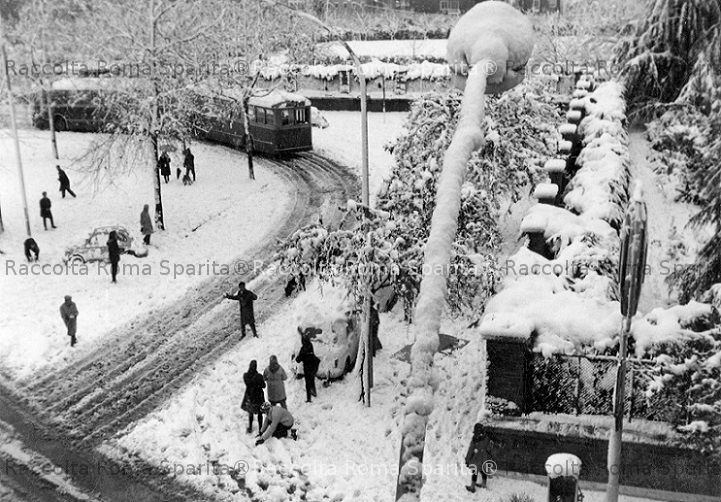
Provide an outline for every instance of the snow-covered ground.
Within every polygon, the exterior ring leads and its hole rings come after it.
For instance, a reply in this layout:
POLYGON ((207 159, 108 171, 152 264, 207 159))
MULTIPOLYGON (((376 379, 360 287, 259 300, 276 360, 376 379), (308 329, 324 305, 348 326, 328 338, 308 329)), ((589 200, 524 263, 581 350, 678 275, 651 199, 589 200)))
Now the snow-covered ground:
MULTIPOLYGON (((360 176, 361 164, 361 126, 360 113, 348 111, 331 112, 322 111, 331 126, 325 129, 313 129, 313 136, 314 147, 316 151, 354 169, 360 176)), ((402 132, 402 127, 408 114, 401 112, 388 112, 384 113, 368 113, 369 162, 369 171, 371 203, 393 165, 393 156, 384 149, 385 145, 393 142, 402 132)))
POLYGON ((642 131, 630 132, 629 150, 631 155, 633 182, 640 182, 643 189, 643 198, 647 205, 648 223, 648 244, 647 269, 638 309, 643 312, 648 312, 657 307, 666 307, 673 304, 677 301, 665 281, 676 266, 688 265, 693 262, 697 253, 698 241, 705 239, 695 231, 685 227, 691 217, 698 210, 690 204, 674 201, 673 192, 668 186, 664 186, 649 164, 650 146, 642 131))
MULTIPOLYGON (((375 359, 375 383, 370 410, 358 401, 357 382, 352 375, 327 387, 318 386, 318 398, 306 405, 302 379, 287 381, 288 407, 297 420, 298 441, 272 439, 258 447, 254 447, 255 435, 246 433, 247 415, 240 409, 244 388, 242 377, 252 359, 257 359, 260 371, 267 365, 269 355, 275 354, 287 371, 297 333, 295 327, 308 301, 322 303, 324 297, 315 283, 260 327, 260 332, 273 334, 259 340, 251 339, 231 352, 198 377, 166 405, 130 428, 126 434, 106 444, 102 449, 112 455, 131 460, 138 457, 172 471, 176 478, 229 501, 245 501, 248 493, 223 472, 224 467, 238 466, 248 470, 245 485, 259 501, 297 501, 303 492, 308 500, 338 500, 366 502, 391 500, 395 490, 398 458, 400 414, 405 398, 401 395, 410 369, 408 364, 392 357, 395 352, 411 342, 412 332, 396 311, 382 315, 380 335, 384 347, 375 359), (208 471, 207 464, 218 461, 220 475, 208 471)), ((482 349, 476 336, 467 346, 449 355, 436 355, 440 385, 429 429, 425 463, 427 478, 422 500, 452 502, 457 500, 500 502, 515 493, 526 493, 538 501, 545 500, 547 487, 536 482, 498 476, 490 481, 490 490, 479 490, 474 496, 463 489, 470 477, 462 461, 482 400, 482 349)), ((463 337, 474 337, 473 333, 447 323, 443 331, 463 337)), ((602 493, 586 491, 586 500, 602 502, 602 493)), ((640 502, 644 499, 621 497, 623 502, 640 502)))
POLYGON ((62 166, 66 169, 77 197, 61 199, 48 133, 44 131, 21 131, 21 144, 32 233, 40 248, 40 266, 24 273, 26 262, 23 251, 25 235, 24 220, 12 140, 7 131, 0 133, 0 201, 5 230, 0 236, 0 285, 0 369, 19 377, 39 369, 42 364, 70 356, 69 342, 58 310, 65 294, 71 295, 79 308, 77 353, 87 350, 106 332, 133 317, 179 297, 195 284, 215 273, 225 273, 222 267, 262 240, 283 218, 290 188, 258 161, 255 182, 248 180, 244 155, 221 146, 192 145, 196 159, 197 183, 186 187, 174 177, 176 167, 182 162, 178 152, 172 154, 173 180, 162 186, 167 231, 153 234, 147 258, 122 257, 120 266, 139 266, 132 269, 126 268, 116 284, 110 284, 109 272, 92 263, 86 267, 64 268, 63 255, 66 247, 83 243, 93 228, 108 225, 124 225, 135 239, 135 246, 142 246, 139 219, 144 203, 154 207, 151 169, 138 170, 122 179, 114 179, 111 185, 99 186, 73 161, 86 151, 95 135, 76 133, 60 133, 58 139, 62 166), (48 192, 57 229, 45 231, 39 216, 38 202, 43 191, 48 192))

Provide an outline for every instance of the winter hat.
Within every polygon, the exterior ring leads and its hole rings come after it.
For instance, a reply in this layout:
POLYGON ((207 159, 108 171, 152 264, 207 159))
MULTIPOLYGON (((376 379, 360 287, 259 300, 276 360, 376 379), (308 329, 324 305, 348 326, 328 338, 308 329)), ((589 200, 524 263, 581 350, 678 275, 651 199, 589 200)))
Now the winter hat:
POLYGON ((73 298, 69 295, 65 295, 64 298, 65 301, 69 301, 73 298))

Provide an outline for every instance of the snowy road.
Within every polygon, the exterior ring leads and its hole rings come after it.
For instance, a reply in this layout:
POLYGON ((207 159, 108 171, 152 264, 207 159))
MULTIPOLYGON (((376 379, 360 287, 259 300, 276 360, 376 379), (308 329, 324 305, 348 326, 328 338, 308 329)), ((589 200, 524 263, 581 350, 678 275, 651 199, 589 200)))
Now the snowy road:
MULTIPOLYGON (((33 375, 20 382, 19 391, 43 421, 51 424, 54 431, 70 437, 73 445, 81 443, 84 451, 116 433, 153 410, 204 366, 229 350, 239 342, 237 305, 233 302, 222 302, 223 294, 232 290, 240 278, 244 278, 259 297, 256 307, 256 315, 259 323, 271 315, 284 300, 283 289, 285 277, 255 268, 242 275, 216 276, 203 282, 176 301, 154 310, 143 317, 130 321, 107 334, 98 348, 81 359, 66 365, 57 365, 39 375, 33 375)), ((238 260, 244 263, 266 263, 278 247, 278 240, 317 217, 319 208, 325 204, 340 204, 357 195, 356 178, 345 169, 314 154, 302 154, 286 162, 266 161, 295 193, 282 224, 277 226, 269 236, 238 260)), ((110 493, 104 495, 112 500, 129 500, 125 494, 110 493)), ((62 449, 58 449, 59 460, 63 457, 62 449)))

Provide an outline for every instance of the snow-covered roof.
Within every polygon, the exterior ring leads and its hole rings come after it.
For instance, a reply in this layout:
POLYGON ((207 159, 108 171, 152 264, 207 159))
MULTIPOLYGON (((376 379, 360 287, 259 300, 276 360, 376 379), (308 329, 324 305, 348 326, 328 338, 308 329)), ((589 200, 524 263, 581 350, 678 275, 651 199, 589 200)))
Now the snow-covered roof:
POLYGON ((275 89, 268 94, 261 96, 255 96, 249 99, 249 105, 258 106, 266 108, 281 108, 290 105, 294 106, 299 103, 305 106, 310 106, 310 100, 304 96, 279 89, 275 89))

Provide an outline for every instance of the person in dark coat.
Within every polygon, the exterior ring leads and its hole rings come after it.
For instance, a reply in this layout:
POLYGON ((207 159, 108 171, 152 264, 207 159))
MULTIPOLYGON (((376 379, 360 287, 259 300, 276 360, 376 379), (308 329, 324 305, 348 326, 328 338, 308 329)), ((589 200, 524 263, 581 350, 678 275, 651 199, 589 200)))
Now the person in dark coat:
POLYGON ((165 150, 161 155, 158 160, 158 168, 165 181, 166 185, 168 183, 170 178, 171 172, 171 161, 169 156, 165 150))
POLYGON ((39 260, 39 247, 37 243, 34 239, 30 237, 24 241, 24 251, 26 258, 28 262, 37 261, 39 260), (34 259, 32 258, 34 254, 34 259))
POLYGON ((60 314, 67 328, 67 334, 70 338, 70 346, 73 347, 77 342, 76 335, 78 310, 70 295, 66 295, 64 298, 64 302, 60 307, 60 314))
POLYGON ((66 192, 73 196, 75 199, 76 195, 71 189, 70 186, 70 181, 67 175, 63 169, 58 165, 56 166, 58 173, 58 180, 60 184, 60 191, 62 195, 62 198, 65 198, 66 192))
POLYGON ((257 370, 257 360, 251 360, 248 371, 242 376, 246 387, 241 406, 241 408, 249 414, 249 419, 247 432, 252 433, 253 418, 257 414, 259 432, 263 428, 263 415, 260 408, 265 401, 264 393, 265 383, 263 376, 257 370))
POLYGON ((149 213, 149 205, 145 204, 140 216, 141 233, 144 235, 143 241, 145 245, 150 245, 150 240, 151 234, 153 233, 153 229, 152 220, 149 213))
POLYGON ((254 336, 258 337, 255 324, 253 302, 258 298, 252 291, 246 289, 244 282, 240 282, 238 291, 236 295, 226 294, 225 297, 227 299, 239 301, 241 329, 241 339, 243 339, 246 335, 245 329, 246 325, 249 325, 254 336))
POLYGON ((47 192, 42 192, 42 197, 40 201, 40 215, 43 221, 44 229, 47 230, 47 219, 49 219, 53 229, 57 228, 54 224, 53 216, 51 209, 52 204, 50 199, 47 196, 47 192))
POLYGON ((108 239, 107 244, 109 256, 111 267, 112 283, 117 283, 116 279, 118 270, 118 265, 120 258, 120 249, 117 240, 117 235, 116 231, 110 231, 108 239))
POLYGON ((312 402, 311 397, 317 397, 315 382, 318 369, 321 360, 315 355, 313 346, 309 333, 303 332, 298 328, 302 341, 302 346, 295 360, 298 363, 302 363, 306 389, 307 403, 312 402))
POLYGON ((471 480, 471 484, 465 488, 471 492, 475 492, 476 486, 486 488, 488 473, 487 471, 489 466, 493 466, 492 459, 492 447, 494 443, 489 434, 485 429, 482 424, 476 423, 474 427, 473 436, 467 453, 465 459, 465 464, 472 471, 471 480), (477 480, 480 473, 482 481, 477 485, 477 480))
POLYGON ((378 309, 373 305, 371 305, 369 314, 370 320, 370 326, 372 345, 372 356, 375 357, 377 350, 381 350, 383 347, 378 335, 380 322, 378 309))
POLYGON ((191 173, 192 175, 193 182, 195 182, 196 178, 194 160, 194 156, 191 151, 190 148, 186 148, 184 152, 184 161, 185 175, 189 177, 191 173))
POLYGON ((263 377, 267 385, 267 389, 268 401, 273 405, 278 404, 284 408, 287 408, 286 401, 287 398, 285 388, 284 381, 287 380, 287 374, 280 364, 278 363, 277 356, 273 355, 270 358, 268 367, 264 370, 263 377))

